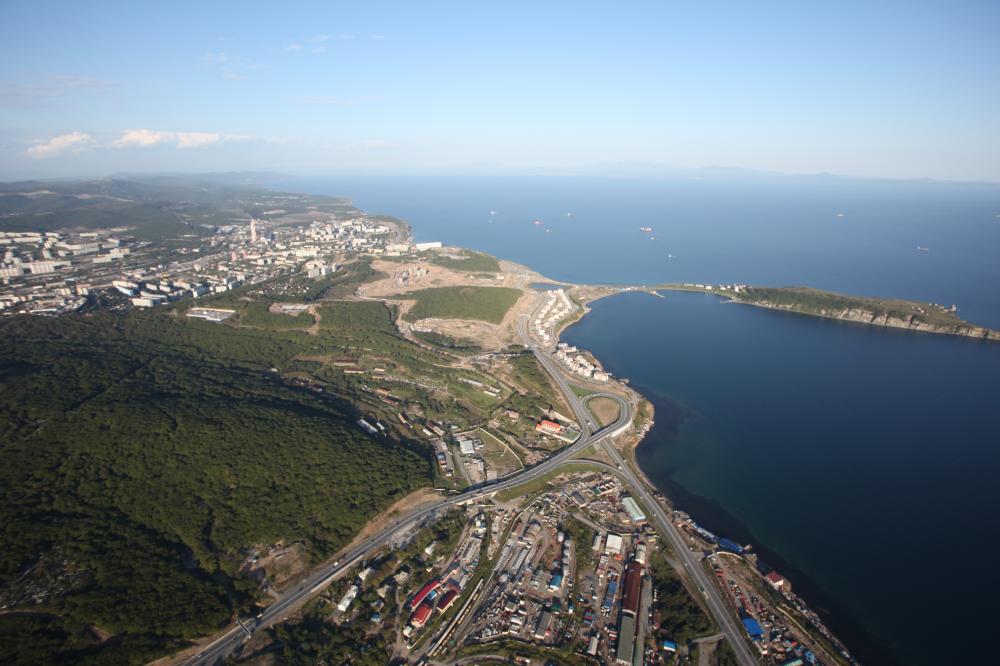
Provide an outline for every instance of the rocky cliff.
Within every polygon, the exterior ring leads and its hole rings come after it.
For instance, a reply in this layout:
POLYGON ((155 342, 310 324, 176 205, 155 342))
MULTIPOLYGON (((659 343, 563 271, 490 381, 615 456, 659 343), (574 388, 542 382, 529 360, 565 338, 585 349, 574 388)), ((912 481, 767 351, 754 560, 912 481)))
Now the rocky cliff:
POLYGON ((987 340, 1000 341, 1000 331, 974 325, 956 318, 954 323, 929 323, 916 314, 900 316, 861 307, 835 308, 805 308, 783 303, 775 303, 765 300, 751 301, 739 299, 733 301, 772 309, 776 309, 829 318, 863 323, 874 325, 940 334, 954 335, 987 340))

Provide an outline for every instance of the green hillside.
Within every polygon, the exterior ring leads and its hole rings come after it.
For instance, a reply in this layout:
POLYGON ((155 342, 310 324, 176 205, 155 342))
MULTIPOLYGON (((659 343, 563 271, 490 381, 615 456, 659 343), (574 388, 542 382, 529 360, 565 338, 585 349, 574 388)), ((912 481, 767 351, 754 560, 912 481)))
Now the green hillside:
POLYGON ((17 317, 0 321, 0 449, 5 464, 0 469, 0 605, 30 605, 52 616, 0 620, 0 634, 7 645, 23 647, 26 663, 76 662, 79 655, 93 655, 103 661, 137 662, 226 624, 233 613, 252 606, 257 585, 237 573, 254 546, 302 540, 314 562, 345 544, 369 518, 403 494, 430 482, 430 464, 406 444, 386 438, 371 440, 352 424, 358 415, 338 399, 284 383, 279 372, 297 352, 326 344, 300 333, 247 329, 176 319, 166 313, 55 318, 17 317), (89 623, 117 637, 100 646, 82 630, 89 623))
POLYGON ((402 294, 396 298, 417 301, 406 315, 407 320, 414 321, 424 318, 445 318, 479 320, 499 324, 523 293, 518 289, 499 287, 471 286, 450 287, 430 288, 402 294))

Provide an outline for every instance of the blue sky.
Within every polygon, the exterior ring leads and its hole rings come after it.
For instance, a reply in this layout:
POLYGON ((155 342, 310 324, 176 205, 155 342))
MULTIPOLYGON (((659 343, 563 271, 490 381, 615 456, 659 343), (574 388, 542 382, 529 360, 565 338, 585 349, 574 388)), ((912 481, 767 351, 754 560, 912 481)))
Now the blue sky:
POLYGON ((5 2, 0 5, 0 178, 104 174, 122 170, 273 170, 310 174, 375 171, 601 170, 620 163, 648 163, 684 167, 718 165, 801 173, 830 172, 854 175, 1000 181, 1000 2, 954 2, 530 3, 259 3, 5 2))

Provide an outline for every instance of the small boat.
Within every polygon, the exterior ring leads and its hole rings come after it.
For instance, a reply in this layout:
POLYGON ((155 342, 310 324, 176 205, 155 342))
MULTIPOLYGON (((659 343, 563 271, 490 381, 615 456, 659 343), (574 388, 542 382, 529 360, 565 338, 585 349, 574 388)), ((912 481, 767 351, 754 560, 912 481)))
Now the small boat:
POLYGON ((491 210, 490 213, 491 216, 496 214, 496 211, 495 210, 491 210))
POLYGON ((573 217, 573 213, 571 212, 567 212, 566 215, 568 217, 573 217))
POLYGON ((916 248, 917 251, 924 252, 929 252, 929 248, 924 246, 919 246, 919 244, 916 248))
POLYGON ((844 213, 837 213, 837 217, 840 218, 844 217, 844 213))
POLYGON ((668 259, 672 259, 676 258, 676 255, 670 254, 668 254, 667 257, 668 259))
POLYGON ((648 233, 652 232, 652 227, 646 226, 642 227, 640 227, 640 231, 644 233, 648 233))
POLYGON ((540 220, 534 220, 533 223, 536 226, 543 226, 544 223, 540 220))

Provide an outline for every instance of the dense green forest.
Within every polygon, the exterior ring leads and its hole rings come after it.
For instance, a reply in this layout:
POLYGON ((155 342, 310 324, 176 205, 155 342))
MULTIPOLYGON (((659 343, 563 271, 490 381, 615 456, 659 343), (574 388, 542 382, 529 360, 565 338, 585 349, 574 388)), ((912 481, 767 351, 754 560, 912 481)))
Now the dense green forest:
POLYGON ((695 638, 709 634, 714 631, 713 623, 691 594, 687 591, 674 568, 660 551, 656 549, 650 561, 650 572, 652 576, 652 583, 657 597, 652 610, 657 617, 660 628, 657 640, 671 640, 683 645, 695 638))
POLYGON ((382 666, 387 663, 390 643, 395 638, 392 632, 370 635, 360 623, 343 626, 335 626, 314 609, 297 622, 280 624, 270 631, 275 641, 274 655, 277 663, 292 666, 312 666, 316 664, 353 664, 357 666, 382 666))
POLYGON ((281 377, 295 354, 333 352, 333 340, 292 331, 255 330, 180 319, 162 311, 58 318, 14 317, 0 321, 0 443, 4 464, 0 472, 0 535, 0 586, 3 605, 23 605, 52 612, 53 618, 5 619, 0 628, 4 641, 23 646, 21 663, 76 661, 83 653, 134 663, 225 624, 233 613, 252 605, 257 588, 237 572, 255 545, 302 541, 315 561, 347 542, 366 520, 402 494, 430 482, 430 465, 412 444, 387 438, 372 440, 353 426, 354 408, 336 398, 286 384, 281 377), (89 623, 115 636, 99 646, 83 629, 89 623))

